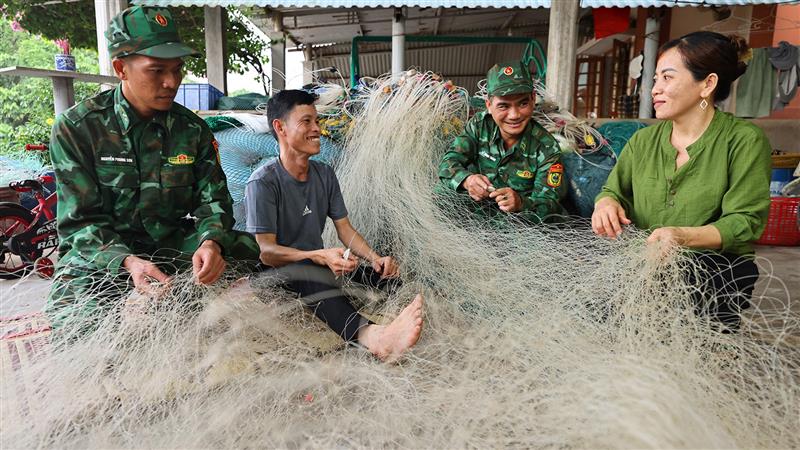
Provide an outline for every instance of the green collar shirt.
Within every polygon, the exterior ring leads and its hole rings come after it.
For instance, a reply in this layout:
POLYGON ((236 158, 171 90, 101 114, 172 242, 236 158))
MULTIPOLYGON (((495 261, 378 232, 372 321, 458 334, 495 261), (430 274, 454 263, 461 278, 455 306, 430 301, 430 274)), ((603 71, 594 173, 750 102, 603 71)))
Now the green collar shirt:
POLYGON ((698 227, 710 224, 718 229, 722 238, 722 252, 737 254, 752 254, 751 242, 759 238, 765 227, 770 205, 769 185, 771 174, 771 147, 762 130, 754 125, 724 112, 716 111, 711 123, 701 137, 687 148, 689 160, 676 170, 677 151, 671 143, 672 121, 664 121, 636 132, 626 145, 600 194, 595 199, 611 197, 620 203, 633 223, 639 228, 648 229, 670 226, 698 227))

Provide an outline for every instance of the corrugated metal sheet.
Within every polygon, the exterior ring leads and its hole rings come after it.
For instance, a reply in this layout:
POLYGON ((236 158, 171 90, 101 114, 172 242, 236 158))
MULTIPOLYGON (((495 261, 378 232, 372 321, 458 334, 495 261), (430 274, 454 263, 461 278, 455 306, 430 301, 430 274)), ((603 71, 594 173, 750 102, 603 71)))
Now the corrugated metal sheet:
POLYGON ((400 6, 430 8, 536 8, 540 7, 549 8, 551 0, 415 0, 407 1, 385 0, 133 0, 133 4, 156 6, 266 6, 274 8, 322 7, 327 8, 348 8, 357 7, 361 8, 392 7, 400 6))
MULTIPOLYGON (((413 0, 407 1, 385 0, 231 0, 132 0, 133 4, 156 6, 265 6, 276 8, 322 7, 327 8, 352 8, 401 7, 399 6, 430 8, 549 8, 552 0, 413 0)), ((600 7, 675 7, 725 5, 741 5, 787 3, 787 0, 581 0, 581 7, 591 8, 600 7)))
POLYGON ((586 8, 609 7, 676 7, 699 6, 748 5, 759 4, 786 3, 787 0, 581 0, 580 6, 586 8))
MULTIPOLYGON (((442 74, 445 78, 450 79, 457 85, 467 88, 471 93, 476 90, 478 81, 485 78, 485 72, 495 63, 508 60, 519 59, 525 47, 523 44, 505 44, 501 45, 487 44, 476 44, 430 48, 419 48, 406 51, 406 66, 428 71, 432 71, 442 74)), ((361 77, 375 77, 391 72, 391 53, 387 51, 376 52, 364 53, 359 55, 361 77)), ((350 55, 320 56, 314 60, 314 69, 332 66, 336 67, 342 74, 345 79, 349 79, 350 71, 350 55)))

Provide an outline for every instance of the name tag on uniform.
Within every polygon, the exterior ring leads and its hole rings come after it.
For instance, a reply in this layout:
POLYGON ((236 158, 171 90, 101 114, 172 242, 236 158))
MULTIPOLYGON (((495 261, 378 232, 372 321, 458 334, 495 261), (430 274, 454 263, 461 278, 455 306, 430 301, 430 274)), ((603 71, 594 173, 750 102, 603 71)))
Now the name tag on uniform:
POLYGON ((479 155, 491 160, 492 161, 496 161, 496 158, 488 154, 487 152, 483 151, 479 153, 479 155))
POLYGON ((134 162, 133 158, 126 157, 112 156, 102 156, 99 158, 101 162, 114 164, 115 163, 120 164, 118 163, 127 164, 133 164, 134 162))

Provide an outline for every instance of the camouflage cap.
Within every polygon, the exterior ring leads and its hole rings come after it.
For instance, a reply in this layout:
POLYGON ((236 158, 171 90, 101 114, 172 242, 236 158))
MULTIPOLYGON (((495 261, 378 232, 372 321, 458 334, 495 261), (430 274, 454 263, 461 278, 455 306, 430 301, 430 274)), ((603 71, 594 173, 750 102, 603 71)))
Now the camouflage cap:
POLYGON ((183 44, 179 37, 175 23, 172 18, 169 10, 163 8, 139 6, 134 6, 123 11, 112 19, 105 34, 108 41, 108 50, 111 58, 115 58, 138 54, 158 58, 168 59, 189 56, 200 56, 200 53, 183 44))
POLYGON ((487 73, 487 93, 491 96, 503 96, 516 94, 529 93, 533 91, 533 81, 529 69, 519 61, 514 61, 494 65, 487 73))

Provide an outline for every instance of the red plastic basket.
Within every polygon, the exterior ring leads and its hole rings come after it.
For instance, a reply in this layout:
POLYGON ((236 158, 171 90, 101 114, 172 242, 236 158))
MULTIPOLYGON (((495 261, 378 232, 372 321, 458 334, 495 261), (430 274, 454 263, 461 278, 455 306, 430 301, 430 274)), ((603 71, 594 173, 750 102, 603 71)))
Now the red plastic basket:
POLYGON ((800 204, 800 197, 772 197, 769 214, 765 230, 760 238, 755 243, 765 245, 795 246, 800 245, 800 230, 798 227, 798 207, 800 204))

